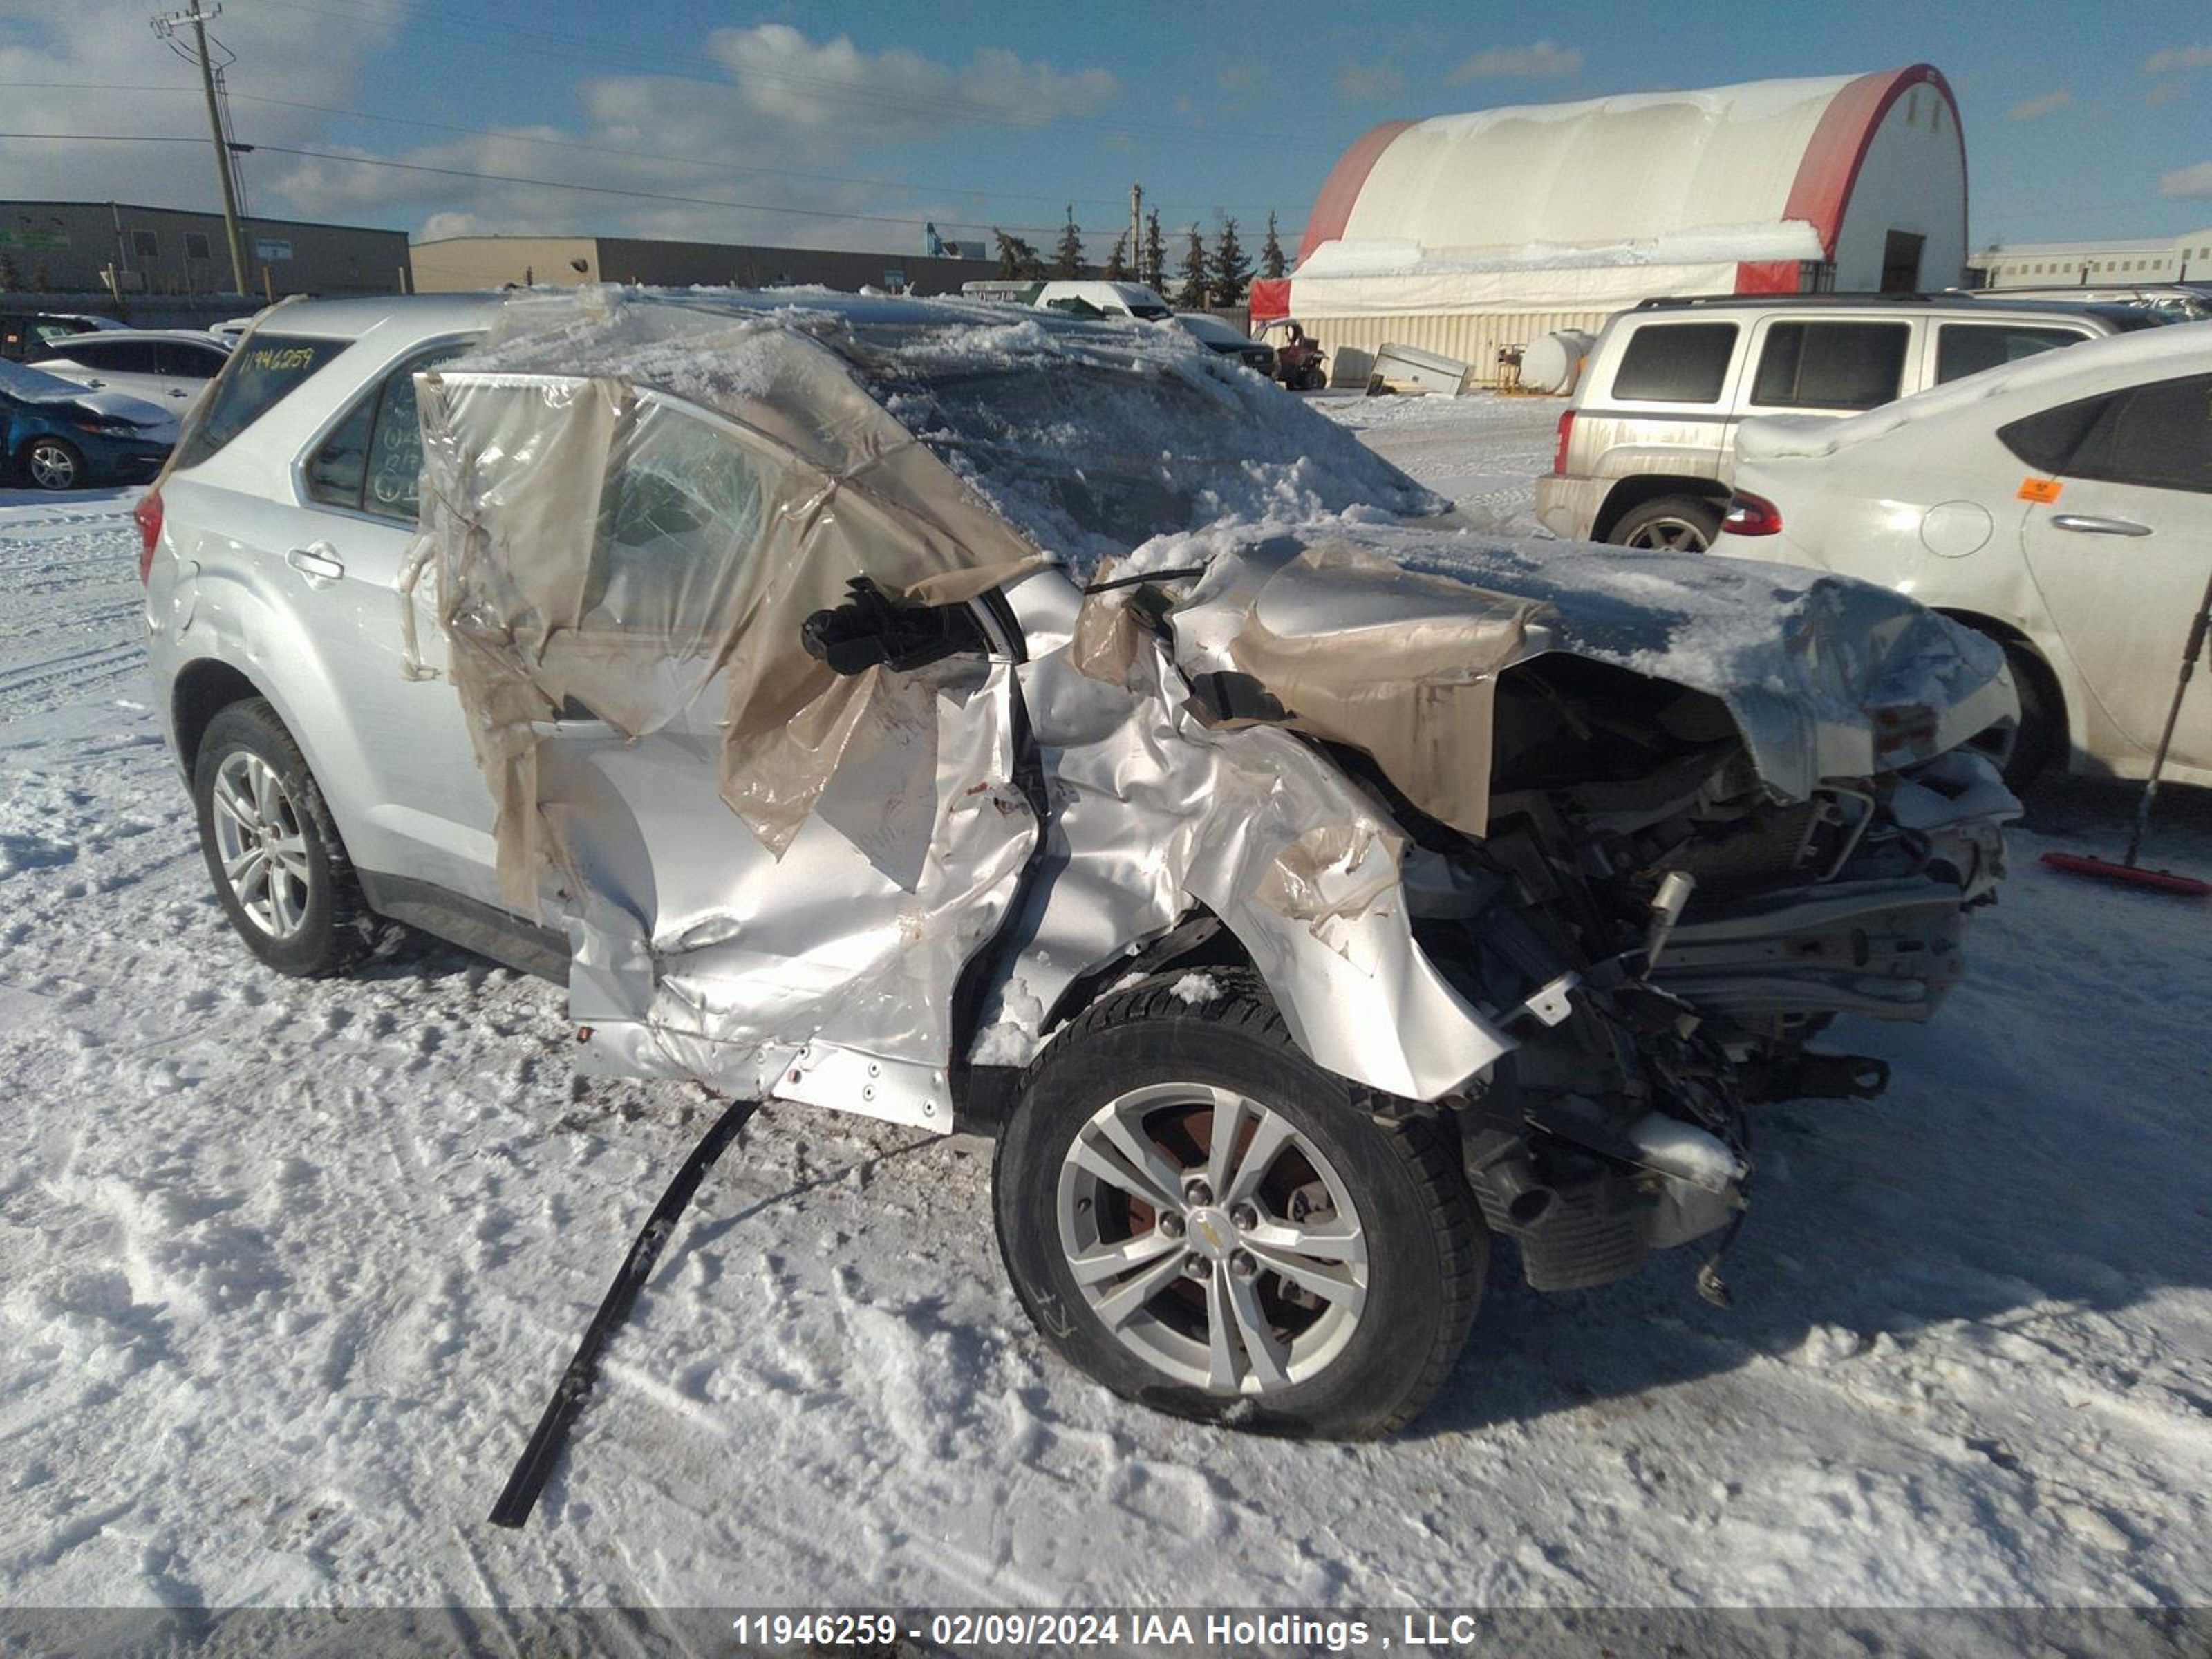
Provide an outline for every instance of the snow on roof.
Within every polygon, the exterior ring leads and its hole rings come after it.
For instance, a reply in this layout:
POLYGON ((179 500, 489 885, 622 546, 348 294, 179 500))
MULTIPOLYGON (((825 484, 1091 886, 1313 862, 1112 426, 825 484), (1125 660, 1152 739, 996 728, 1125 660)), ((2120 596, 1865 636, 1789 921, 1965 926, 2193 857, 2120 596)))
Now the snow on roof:
POLYGON ((1342 514, 1435 512, 1443 503, 1303 401, 1205 348, 1182 329, 1118 319, 1085 319, 978 301, 857 296, 817 289, 759 293, 590 287, 510 299, 491 337, 449 369, 617 378, 742 416, 788 359, 765 337, 803 337, 835 357, 875 401, 1033 544, 1082 573, 1154 538, 1212 528, 1342 514))
POLYGON ((1595 246, 1541 243, 1469 251, 1436 251, 1412 240, 1345 239, 1324 244, 1298 268, 1298 277, 1477 275, 1505 272, 1702 264, 1741 260, 1818 260, 1825 256, 1816 228, 1802 220, 1692 228, 1644 240, 1625 240, 1595 246))

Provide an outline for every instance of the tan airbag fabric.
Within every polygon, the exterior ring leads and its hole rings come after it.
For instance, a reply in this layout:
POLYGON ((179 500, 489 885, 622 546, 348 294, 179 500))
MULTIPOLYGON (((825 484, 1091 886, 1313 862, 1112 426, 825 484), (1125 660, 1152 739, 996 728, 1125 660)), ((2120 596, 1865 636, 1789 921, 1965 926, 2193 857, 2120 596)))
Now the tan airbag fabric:
POLYGON ((426 447, 426 525, 455 685, 496 804, 495 830, 502 898, 525 914, 537 914, 538 883, 566 864, 557 834, 538 810, 536 754, 545 721, 592 717, 632 740, 666 726, 722 678, 720 794, 770 852, 781 857, 862 726, 883 718, 878 672, 842 678, 805 654, 800 629, 810 613, 842 603, 851 578, 866 574, 892 596, 941 605, 969 599, 1044 562, 1039 552, 875 404, 835 354, 804 333, 750 319, 708 329, 679 362, 712 361, 719 348, 744 373, 688 390, 719 398, 714 409, 626 379, 508 372, 434 372, 419 378, 426 447))
POLYGON ((1497 674, 1521 654, 1528 624, 1542 608, 1539 603, 1476 591, 1447 578, 1418 575, 1363 550, 1334 544, 1310 550, 1274 575, 1269 587, 1323 569, 1357 572, 1397 592, 1432 592, 1437 601, 1431 614, 1370 627, 1322 627, 1309 634, 1280 635, 1261 619, 1268 608, 1267 589, 1227 647, 1232 662, 1262 684, 1290 712, 1287 725, 1371 755, 1391 781, 1425 813, 1471 836, 1486 835, 1497 674))

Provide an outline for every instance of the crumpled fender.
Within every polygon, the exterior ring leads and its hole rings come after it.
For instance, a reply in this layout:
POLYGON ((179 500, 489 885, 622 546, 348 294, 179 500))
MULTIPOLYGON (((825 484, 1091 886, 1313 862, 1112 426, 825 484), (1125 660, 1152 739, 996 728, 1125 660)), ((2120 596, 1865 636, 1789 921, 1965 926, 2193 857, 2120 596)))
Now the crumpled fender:
POLYGON ((1401 865, 1404 840, 1385 807, 1326 758, 1287 732, 1267 727, 1208 729, 1185 707, 1182 681, 1160 642, 1146 639, 1120 685, 1079 671, 1066 647, 1076 630, 1073 589, 1055 574, 1043 574, 1012 592, 1028 634, 1031 658, 1021 673, 1030 721, 1054 783, 1045 845, 1010 936, 1013 951, 973 1054, 983 1064, 1026 1060, 1046 1018, 1075 981, 1137 951, 1201 904, 1224 923, 1266 981, 1293 1037, 1316 1063, 1353 1080, 1401 1097, 1431 1100, 1463 1086, 1514 1045, 1446 981, 1413 939, 1401 865))

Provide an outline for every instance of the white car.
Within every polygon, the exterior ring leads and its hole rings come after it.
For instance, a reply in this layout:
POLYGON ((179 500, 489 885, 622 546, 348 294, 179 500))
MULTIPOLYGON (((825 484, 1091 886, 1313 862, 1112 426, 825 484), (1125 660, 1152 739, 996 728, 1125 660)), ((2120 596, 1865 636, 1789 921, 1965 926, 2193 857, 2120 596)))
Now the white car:
POLYGON ((45 371, 98 390, 114 390, 183 412, 227 362, 230 349, 204 331, 111 330, 58 339, 30 359, 45 371))
MULTIPOLYGON (((1839 422, 1773 419, 1746 422, 1738 437, 1734 497, 1714 552, 1829 569, 1887 586, 1976 628, 2004 645, 2022 706, 2022 723, 2007 771, 2017 787, 2045 763, 2063 758, 2073 773, 2144 777, 2172 698, 2181 655, 2212 574, 2212 321, 2122 336, 1987 371, 1839 422)), ((2197 676, 2176 728, 2166 775, 2212 786, 2212 676, 2197 676)))

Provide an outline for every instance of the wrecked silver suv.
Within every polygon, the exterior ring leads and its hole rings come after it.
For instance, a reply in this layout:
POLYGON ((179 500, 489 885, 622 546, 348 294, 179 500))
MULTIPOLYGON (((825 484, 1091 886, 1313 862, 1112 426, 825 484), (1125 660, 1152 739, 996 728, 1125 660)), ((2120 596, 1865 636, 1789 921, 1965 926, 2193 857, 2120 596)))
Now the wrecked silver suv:
MULTIPOLYGON (((938 1130, 995 1127, 997 1231, 1013 1286, 1049 1344, 1114 1389, 1172 1412, 1281 1432, 1373 1436, 1408 1421, 1449 1371, 1474 1314, 1492 1234, 1510 1236, 1534 1286, 1590 1286, 1633 1271, 1650 1251, 1729 1230, 1746 1203, 1745 1109, 1760 1099, 1878 1087, 1880 1065, 1806 1047, 1836 1013, 1922 1019, 1959 974, 1962 913, 1991 895, 2012 802, 1982 750, 2014 714, 1996 648, 1887 591, 1775 568, 1494 538, 1288 396, 1159 331, 924 301, 586 293, 496 306, 434 355, 393 315, 309 368, 255 465, 186 459, 164 483, 149 552, 152 649, 221 900, 250 948, 289 972, 339 971, 392 916, 567 978, 580 1066, 844 1109, 938 1130), (350 429, 377 460, 393 397, 420 402, 422 506, 383 576, 355 532, 372 507, 320 512, 312 485, 350 429)), ((313 305, 270 313, 240 360, 282 366, 318 325, 313 305)))

